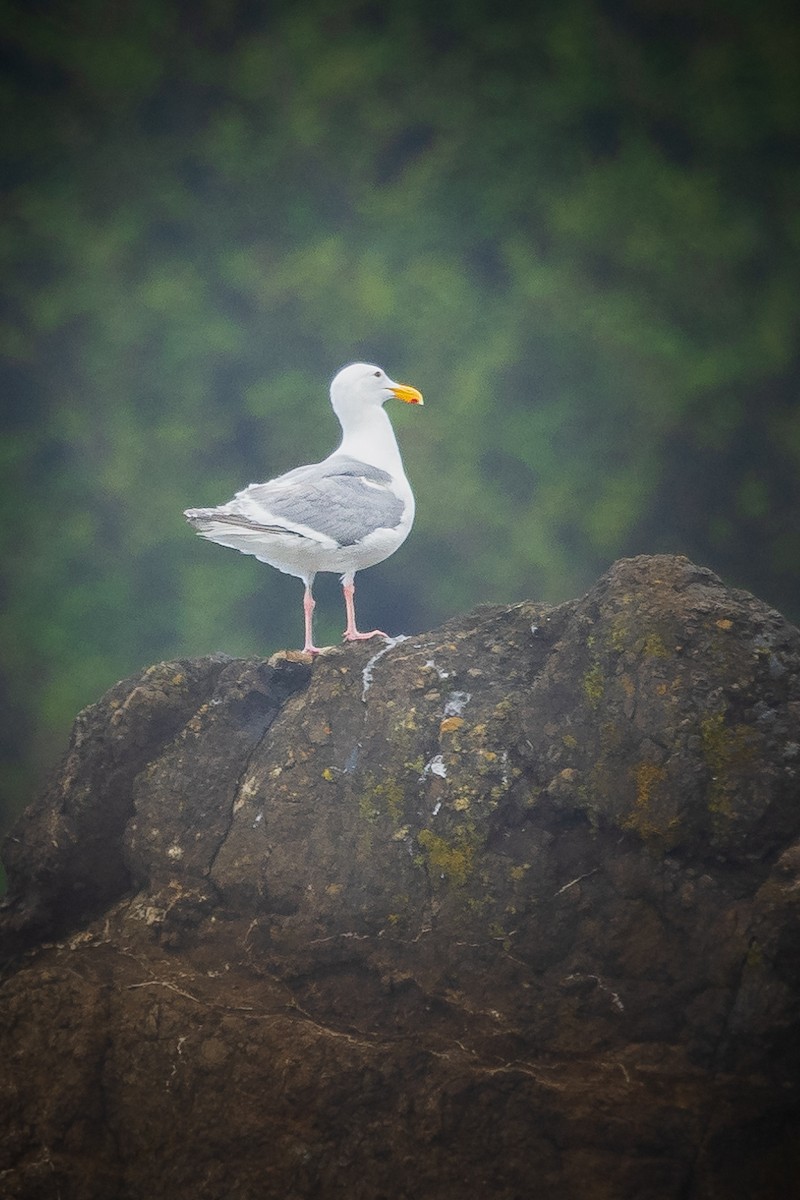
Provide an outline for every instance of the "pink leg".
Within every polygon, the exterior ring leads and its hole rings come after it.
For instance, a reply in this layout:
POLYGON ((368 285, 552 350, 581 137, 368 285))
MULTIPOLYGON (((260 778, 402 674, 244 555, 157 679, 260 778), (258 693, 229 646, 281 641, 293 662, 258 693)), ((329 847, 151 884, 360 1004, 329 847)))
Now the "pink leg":
POLYGON ((355 589, 353 580, 344 580, 343 585, 343 590, 346 612, 347 626, 342 638, 349 641, 367 640, 375 636, 389 637, 379 629, 363 633, 358 631, 356 626, 354 601, 355 589))
POLYGON ((311 584, 306 583, 303 603, 304 611, 305 637, 304 652, 314 655, 322 651, 313 644, 313 614, 315 607, 315 602, 312 595, 311 584))

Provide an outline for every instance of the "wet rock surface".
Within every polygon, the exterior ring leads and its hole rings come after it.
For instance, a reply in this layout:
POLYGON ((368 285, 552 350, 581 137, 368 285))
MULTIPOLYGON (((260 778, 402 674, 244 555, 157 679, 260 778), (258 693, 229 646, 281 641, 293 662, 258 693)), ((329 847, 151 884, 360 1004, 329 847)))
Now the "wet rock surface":
POLYGON ((20 821, 4 851, 10 882, 3 923, 0 1193, 11 1198, 288 1200, 311 1197, 525 1200, 769 1200, 796 1195, 800 1168, 800 633, 778 614, 682 558, 650 557, 618 562, 583 599, 552 608, 530 603, 479 610, 426 635, 331 650, 311 664, 298 655, 243 661, 218 657, 150 667, 80 715, 61 775, 20 821))

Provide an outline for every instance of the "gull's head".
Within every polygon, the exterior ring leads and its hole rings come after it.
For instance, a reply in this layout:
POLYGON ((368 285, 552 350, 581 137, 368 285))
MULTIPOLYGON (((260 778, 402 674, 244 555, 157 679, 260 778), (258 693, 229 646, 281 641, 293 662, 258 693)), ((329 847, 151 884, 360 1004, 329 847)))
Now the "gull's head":
POLYGON ((370 407, 380 407, 389 399, 393 397, 412 404, 423 405, 423 397, 418 390, 408 385, 396 383, 379 366, 363 363, 354 363, 342 369, 333 379, 330 390, 331 400, 334 410, 341 419, 361 412, 370 407))

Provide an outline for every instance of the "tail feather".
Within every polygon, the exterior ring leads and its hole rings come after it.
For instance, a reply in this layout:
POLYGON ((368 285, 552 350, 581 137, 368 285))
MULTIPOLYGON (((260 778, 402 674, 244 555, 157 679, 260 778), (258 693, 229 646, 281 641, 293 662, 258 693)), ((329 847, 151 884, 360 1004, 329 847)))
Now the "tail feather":
POLYGON ((280 534, 292 537, 302 537, 299 532, 280 525, 267 525, 251 521, 244 515, 230 512, 217 508, 209 509, 192 509, 183 511, 186 519, 199 534, 206 534, 215 530, 219 527, 229 527, 241 534, 259 534, 263 533, 280 534))
POLYGON ((219 519, 220 515, 215 509, 189 509, 184 511, 184 515, 188 522, 195 528, 199 528, 211 521, 219 519))

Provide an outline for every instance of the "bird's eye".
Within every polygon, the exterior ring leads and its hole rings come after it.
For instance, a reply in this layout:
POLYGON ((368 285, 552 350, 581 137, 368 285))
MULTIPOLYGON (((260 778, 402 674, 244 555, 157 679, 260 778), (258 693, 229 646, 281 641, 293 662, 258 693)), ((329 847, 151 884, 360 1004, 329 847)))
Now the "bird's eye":
POLYGON ((374 376, 377 378, 381 378, 382 372, 378 370, 374 372, 374 376))

